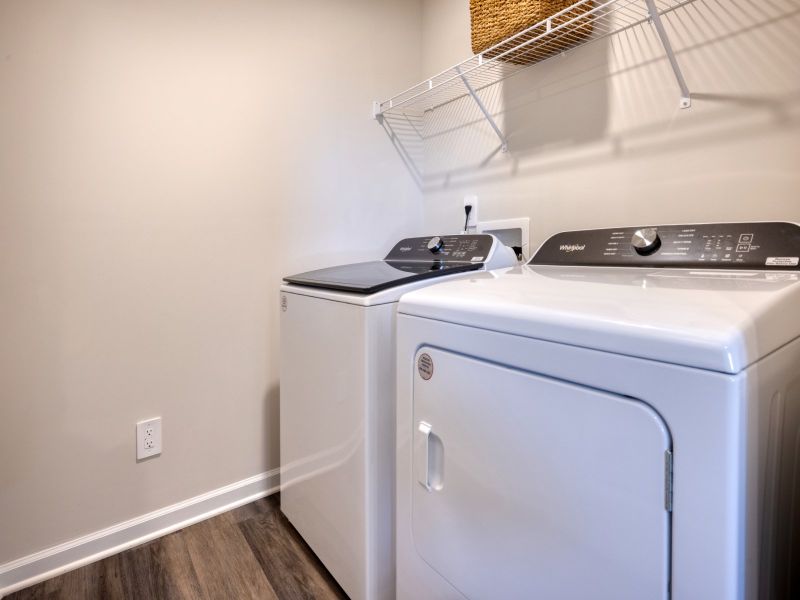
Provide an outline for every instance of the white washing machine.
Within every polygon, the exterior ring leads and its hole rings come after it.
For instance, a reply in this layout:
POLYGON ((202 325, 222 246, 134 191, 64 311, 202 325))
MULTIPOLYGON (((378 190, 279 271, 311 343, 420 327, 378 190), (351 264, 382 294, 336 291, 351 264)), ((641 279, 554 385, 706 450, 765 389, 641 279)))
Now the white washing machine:
POLYGON ((518 263, 514 252, 489 235, 456 235, 412 238, 399 241, 384 260, 333 267, 285 278, 286 284, 281 287, 281 364, 280 385, 281 509, 351 598, 375 600, 394 597, 394 558, 395 336, 396 301, 407 291, 486 268, 511 267, 518 263))
POLYGON ((528 265, 495 274, 483 273, 409 293, 401 299, 398 311, 397 506, 397 598, 680 600, 800 598, 800 270, 800 226, 786 223, 738 223, 610 229, 561 233, 546 241, 528 265))

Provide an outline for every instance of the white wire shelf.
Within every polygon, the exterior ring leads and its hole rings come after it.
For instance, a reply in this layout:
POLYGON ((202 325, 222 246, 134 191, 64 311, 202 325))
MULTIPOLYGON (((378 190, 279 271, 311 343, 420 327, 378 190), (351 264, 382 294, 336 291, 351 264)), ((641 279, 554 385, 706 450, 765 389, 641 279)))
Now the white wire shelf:
POLYGON ((479 92, 526 68, 562 54, 568 50, 615 34, 650 21, 656 29, 676 78, 681 95, 680 102, 681 109, 691 106, 690 94, 666 32, 661 21, 661 15, 689 4, 695 0, 579 0, 567 8, 510 37, 496 45, 382 102, 374 102, 373 115, 381 122, 384 115, 421 115, 469 95, 473 98, 500 139, 504 151, 506 147, 505 137, 478 96, 479 92))

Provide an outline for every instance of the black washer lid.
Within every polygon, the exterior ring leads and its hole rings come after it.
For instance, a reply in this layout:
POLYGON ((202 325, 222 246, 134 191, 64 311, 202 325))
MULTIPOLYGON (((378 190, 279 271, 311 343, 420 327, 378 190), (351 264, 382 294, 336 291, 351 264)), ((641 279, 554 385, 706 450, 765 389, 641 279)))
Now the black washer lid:
POLYGON ((283 278, 286 282, 298 285, 365 294, 371 294, 394 287, 436 277, 481 269, 484 263, 451 263, 384 261, 374 261, 330 267, 283 278))

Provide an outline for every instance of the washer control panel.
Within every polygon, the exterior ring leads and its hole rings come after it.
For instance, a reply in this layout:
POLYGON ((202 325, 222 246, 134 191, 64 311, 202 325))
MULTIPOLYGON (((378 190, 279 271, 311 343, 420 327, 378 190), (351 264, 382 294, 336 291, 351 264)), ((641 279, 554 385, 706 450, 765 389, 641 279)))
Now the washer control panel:
POLYGON ((471 235, 433 236, 425 237, 409 238, 399 241, 385 258, 386 261, 424 261, 429 262, 433 260, 449 263, 483 263, 488 259, 492 249, 493 241, 492 236, 484 234, 471 235))
POLYGON ((781 222, 757 222, 753 223, 729 223, 652 226, 575 231, 556 234, 545 242, 528 264, 540 265, 659 267, 711 269, 787 270, 800 270, 800 228, 797 224, 781 222))

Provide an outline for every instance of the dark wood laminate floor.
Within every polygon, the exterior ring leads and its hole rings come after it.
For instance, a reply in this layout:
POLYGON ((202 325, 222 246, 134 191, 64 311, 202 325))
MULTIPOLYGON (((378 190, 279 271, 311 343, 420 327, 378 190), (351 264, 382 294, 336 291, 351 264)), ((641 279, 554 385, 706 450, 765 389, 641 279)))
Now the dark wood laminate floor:
POLYGON ((275 494, 157 539, 7 596, 7 600, 54 599, 74 600, 79 599, 154 599, 228 600, 250 598, 303 600, 308 599, 348 599, 345 594, 288 521, 279 510, 279 495, 275 494))

